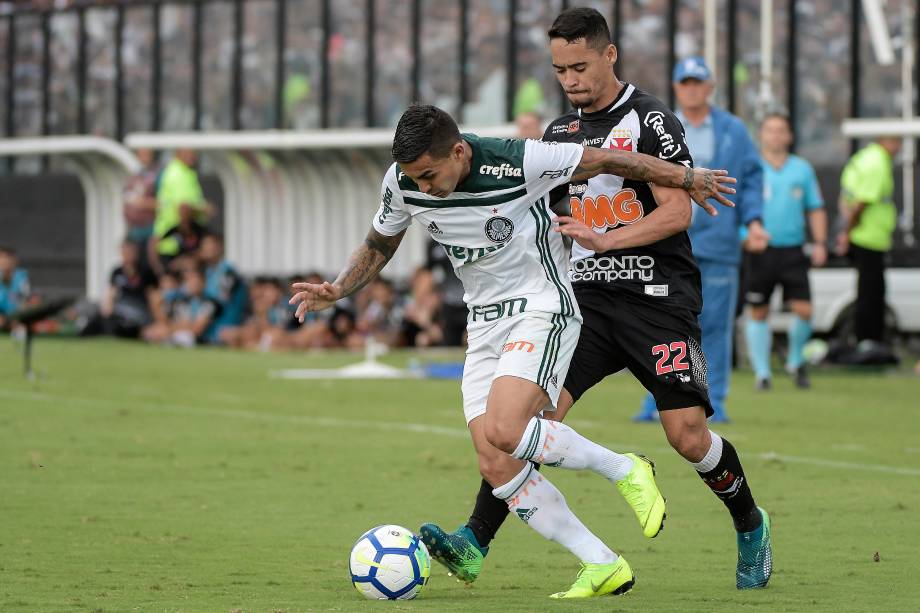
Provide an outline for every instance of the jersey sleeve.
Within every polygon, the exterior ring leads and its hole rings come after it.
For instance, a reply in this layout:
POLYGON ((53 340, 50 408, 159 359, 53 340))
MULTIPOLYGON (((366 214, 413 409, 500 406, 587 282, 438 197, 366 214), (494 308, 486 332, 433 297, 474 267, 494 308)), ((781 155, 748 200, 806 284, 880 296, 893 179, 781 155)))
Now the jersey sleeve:
POLYGON ((398 185, 398 166, 394 163, 386 173, 381 188, 381 203, 372 221, 373 228, 379 233, 388 236, 394 236, 405 230, 411 224, 411 216, 405 208, 403 197, 398 185))
POLYGON ((656 100, 653 104, 643 104, 640 112, 637 107, 640 119, 641 129, 637 152, 655 156, 663 160, 682 164, 689 167, 693 167, 693 162, 689 148, 686 142, 684 128, 672 111, 656 100))
POLYGON ((526 140, 523 163, 525 180, 530 191, 547 192, 570 181, 573 172, 580 162, 584 149, 583 145, 572 143, 561 143, 526 140))
POLYGON ((824 203, 819 184, 814 169, 811 165, 806 163, 807 173, 807 180, 804 192, 804 201, 806 210, 815 210, 823 207, 824 203))

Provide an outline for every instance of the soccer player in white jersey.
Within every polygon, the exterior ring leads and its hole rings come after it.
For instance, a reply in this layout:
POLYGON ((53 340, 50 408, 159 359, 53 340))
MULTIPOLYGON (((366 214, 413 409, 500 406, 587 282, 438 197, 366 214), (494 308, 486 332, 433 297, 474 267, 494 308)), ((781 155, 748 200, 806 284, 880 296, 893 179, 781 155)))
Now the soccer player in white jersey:
POLYGON ((685 168, 646 155, 616 150, 603 150, 570 143, 551 144, 530 140, 501 140, 460 133, 452 117, 434 106, 414 105, 403 114, 396 128, 392 151, 395 162, 385 173, 379 207, 365 242, 352 253, 348 264, 333 283, 294 283, 297 316, 327 308, 367 284, 391 258, 414 217, 446 251, 464 287, 468 316, 468 347, 462 384, 464 412, 478 457, 481 474, 516 515, 545 538, 561 543, 581 560, 583 567, 573 587, 555 597, 587 597, 628 591, 635 580, 628 564, 583 525, 551 482, 535 470, 535 462, 569 469, 594 471, 615 484, 632 472, 642 473, 645 495, 633 507, 641 519, 655 513, 659 524, 665 508, 648 463, 620 455, 582 437, 570 427, 540 418, 543 410, 554 410, 579 333, 582 319, 566 276, 567 258, 561 235, 553 231, 548 199, 549 191, 572 180, 610 173, 688 190, 698 203, 712 197, 724 203, 734 181, 719 171, 685 168))

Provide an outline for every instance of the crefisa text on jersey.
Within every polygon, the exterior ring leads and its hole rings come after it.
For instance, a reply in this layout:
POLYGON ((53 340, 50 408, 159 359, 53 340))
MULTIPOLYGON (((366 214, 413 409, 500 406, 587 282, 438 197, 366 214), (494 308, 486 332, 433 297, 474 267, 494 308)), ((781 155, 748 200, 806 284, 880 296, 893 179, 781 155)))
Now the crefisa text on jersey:
POLYGON ((522 177, 522 168, 514 167, 507 163, 503 163, 499 166, 483 165, 479 167, 479 174, 484 175, 490 175, 500 179, 504 177, 522 177))

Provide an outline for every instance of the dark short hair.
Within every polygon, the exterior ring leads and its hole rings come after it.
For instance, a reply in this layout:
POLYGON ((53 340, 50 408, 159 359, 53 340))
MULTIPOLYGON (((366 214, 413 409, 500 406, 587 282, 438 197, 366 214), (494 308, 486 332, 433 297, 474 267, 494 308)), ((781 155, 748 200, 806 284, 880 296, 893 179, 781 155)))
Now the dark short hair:
POLYGON ((435 158, 446 157, 454 145, 461 140, 459 129, 451 116, 443 110, 431 105, 414 104, 405 111, 400 118, 396 128, 391 151, 393 159, 398 163, 411 163, 426 153, 435 158))
POLYGON ((561 38, 569 43, 584 38, 587 45, 601 51, 611 43, 610 31, 606 20, 601 13, 590 7, 576 7, 562 11, 556 18, 547 33, 550 39, 561 38))
POLYGON ((14 256, 17 254, 16 253, 15 249, 10 246, 4 245, 0 245, 0 253, 4 253, 10 256, 14 256))
POLYGON ((787 127, 790 131, 793 131, 793 125, 790 116, 786 113, 782 111, 778 110, 773 110, 767 112, 760 121, 760 125, 762 126, 770 119, 778 119, 782 120, 786 123, 787 127))

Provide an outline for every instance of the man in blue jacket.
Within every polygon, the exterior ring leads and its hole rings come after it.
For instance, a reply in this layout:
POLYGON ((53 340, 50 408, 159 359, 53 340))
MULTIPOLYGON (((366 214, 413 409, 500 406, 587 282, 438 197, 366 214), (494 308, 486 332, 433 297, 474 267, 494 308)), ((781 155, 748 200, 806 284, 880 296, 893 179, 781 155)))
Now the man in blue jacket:
MULTIPOLYGON (((708 366, 709 395, 714 411, 711 421, 728 422, 725 406, 730 376, 734 320, 739 289, 739 271, 741 259, 740 227, 747 227, 747 249, 759 253, 766 248, 769 237, 762 226, 763 179, 759 153, 741 119, 709 103, 714 87, 710 71, 702 57, 689 57, 678 62, 673 71, 673 85, 679 109, 676 114, 684 127, 689 148, 696 166, 727 169, 729 175, 738 178, 734 209, 722 209, 716 217, 694 214, 689 232, 693 249, 702 276, 703 308, 700 317, 703 349, 708 366)), ((635 420, 650 421, 657 419, 654 400, 648 396, 635 420)))

